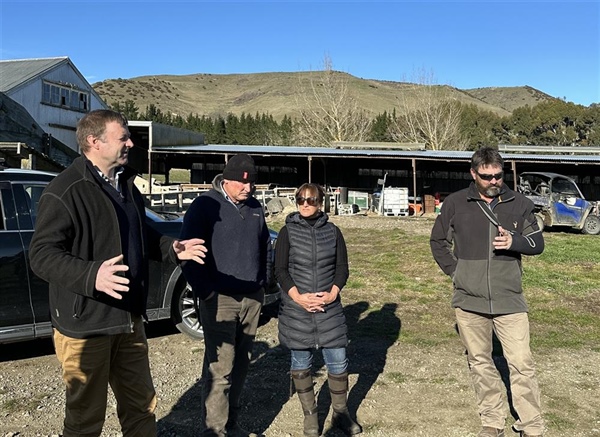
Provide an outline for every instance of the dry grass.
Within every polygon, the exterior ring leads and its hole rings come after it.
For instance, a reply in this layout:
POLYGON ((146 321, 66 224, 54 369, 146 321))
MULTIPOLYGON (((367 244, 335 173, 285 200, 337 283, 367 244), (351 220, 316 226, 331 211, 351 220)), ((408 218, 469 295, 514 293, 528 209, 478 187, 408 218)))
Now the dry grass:
MULTIPOLYGON (((243 114, 269 113, 278 121, 286 115, 296 118, 299 112, 295 102, 295 95, 300 83, 308 84, 309 78, 317 78, 321 72, 307 72, 242 74, 199 74, 175 76, 165 75, 146 76, 129 79, 111 79, 93 84, 94 89, 109 104, 131 100, 143 113, 148 105, 153 104, 164 113, 180 115, 186 117, 189 113, 210 116, 233 114, 239 116, 243 114)), ((462 90, 451 88, 453 97, 464 103, 473 104, 502 116, 509 115, 514 108, 528 104, 533 107, 545 95, 529 87, 495 87, 472 90, 462 90)), ((360 106, 373 114, 380 114, 398 107, 398 97, 415 85, 402 82, 381 81, 374 79, 363 79, 348 75, 350 93, 358 101, 360 106)))

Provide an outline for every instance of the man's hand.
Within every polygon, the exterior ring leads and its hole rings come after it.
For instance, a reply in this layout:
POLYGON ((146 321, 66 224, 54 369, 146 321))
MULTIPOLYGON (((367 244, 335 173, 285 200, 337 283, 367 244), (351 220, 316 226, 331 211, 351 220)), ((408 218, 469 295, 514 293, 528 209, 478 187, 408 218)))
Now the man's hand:
POLYGON ((123 260, 123 254, 116 256, 103 262, 99 269, 96 277, 95 286, 96 290, 104 293, 116 299, 121 300, 122 298, 120 293, 129 291, 129 279, 118 274, 130 270, 127 265, 120 264, 123 260))
POLYGON ((512 244, 512 236, 509 232, 505 230, 500 226, 498 228, 499 234, 500 235, 496 236, 493 243, 494 249, 499 250, 509 250, 512 244))
POLYGON ((204 240, 198 238, 194 238, 188 240, 174 241, 173 248, 179 260, 192 260, 200 264, 204 264, 204 260, 201 258, 204 258, 207 251, 206 247, 203 244, 204 240))

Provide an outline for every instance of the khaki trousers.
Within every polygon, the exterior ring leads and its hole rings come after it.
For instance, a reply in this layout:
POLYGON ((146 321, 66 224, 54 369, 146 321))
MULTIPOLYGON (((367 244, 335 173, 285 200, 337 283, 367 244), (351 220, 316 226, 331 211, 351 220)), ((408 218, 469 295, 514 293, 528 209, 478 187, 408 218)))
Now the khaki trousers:
POLYGON ((54 343, 57 356, 62 366, 62 374, 66 387, 66 409, 63 437, 83 436, 87 437, 100 436, 105 421, 108 385, 110 385, 117 401, 117 412, 124 437, 149 437, 156 436, 156 421, 154 413, 157 401, 150 372, 148 356, 148 345, 141 317, 134 317, 134 333, 94 337, 85 339, 77 339, 66 336, 54 329, 54 343))
POLYGON ((233 427, 237 422, 240 406, 240 398, 251 358, 253 343, 258 325, 264 294, 262 290, 251 295, 239 296, 229 296, 217 294, 207 300, 201 301, 200 307, 201 319, 204 331, 205 352, 202 376, 202 436, 227 436, 227 428, 233 427))
POLYGON ((514 407, 519 417, 518 421, 513 425, 514 429, 534 435, 542 435, 544 428, 541 409, 540 394, 530 347, 529 322, 527 312, 503 315, 487 315, 468 312, 456 307, 455 311, 460 337, 466 349, 472 381, 475 389, 482 425, 503 429, 507 415, 507 409, 503 399, 505 389, 492 357, 492 330, 494 330, 501 344, 510 372, 510 383, 514 407))

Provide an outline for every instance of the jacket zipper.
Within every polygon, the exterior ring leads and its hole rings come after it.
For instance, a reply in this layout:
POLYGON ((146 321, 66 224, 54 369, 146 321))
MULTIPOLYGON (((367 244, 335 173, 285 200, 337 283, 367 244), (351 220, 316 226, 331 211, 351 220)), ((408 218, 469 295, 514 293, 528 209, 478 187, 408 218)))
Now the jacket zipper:
MULTIPOLYGON (((312 251, 313 265, 317 266, 316 265, 317 259, 317 247, 316 234, 314 226, 310 226, 311 235, 312 243, 312 251)), ((318 344, 319 335, 318 326, 316 318, 316 314, 312 314, 314 326, 315 326, 315 349, 319 350, 319 342, 318 344)), ((318 283, 317 280, 316 267, 315 270, 315 275, 313 275, 313 287, 313 292, 319 291, 316 288, 318 283)))
MULTIPOLYGON (((489 225, 489 234, 488 243, 489 247, 488 254, 488 270, 487 274, 488 290, 489 305, 490 313, 494 315, 492 294, 491 271, 492 259, 494 255, 494 250, 492 242, 496 235, 498 230, 490 221, 489 225)), ((492 207, 486 202, 484 207, 488 207, 494 216, 495 216, 494 208, 492 207)), ((500 203, 498 202, 496 205, 500 203)), ((498 223, 500 225, 499 220, 498 223)))

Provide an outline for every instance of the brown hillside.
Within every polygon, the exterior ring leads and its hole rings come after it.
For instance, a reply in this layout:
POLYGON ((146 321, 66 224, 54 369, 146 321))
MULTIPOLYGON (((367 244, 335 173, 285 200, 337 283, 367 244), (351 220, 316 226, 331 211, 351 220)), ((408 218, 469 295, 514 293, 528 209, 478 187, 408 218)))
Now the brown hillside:
MULTIPOLYGON (((128 79, 111 79, 96 83, 92 86, 109 105, 131 99, 142 112, 152 103, 163 112, 180 115, 184 117, 191 113, 210 116, 233 114, 240 115, 245 114, 269 113, 278 121, 285 115, 296 117, 298 112, 295 96, 300 83, 308 84, 312 77, 315 81, 322 72, 297 72, 293 73, 271 73, 218 75, 210 74, 145 76, 128 79)), ((492 88, 480 88, 469 90, 462 90, 449 87, 450 91, 455 94, 456 98, 466 103, 471 103, 502 116, 508 116, 513 109, 527 104, 534 105, 551 97, 530 87, 492 88)), ((343 73, 337 73, 347 76, 350 92, 363 107, 375 115, 398 107, 398 96, 414 88, 416 84, 359 78, 343 73)))
POLYGON ((465 92, 474 97, 493 106, 501 108, 511 112, 515 109, 527 105, 531 107, 536 105, 541 102, 555 99, 555 98, 536 89, 529 86, 521 87, 494 87, 478 88, 465 90, 465 92))

